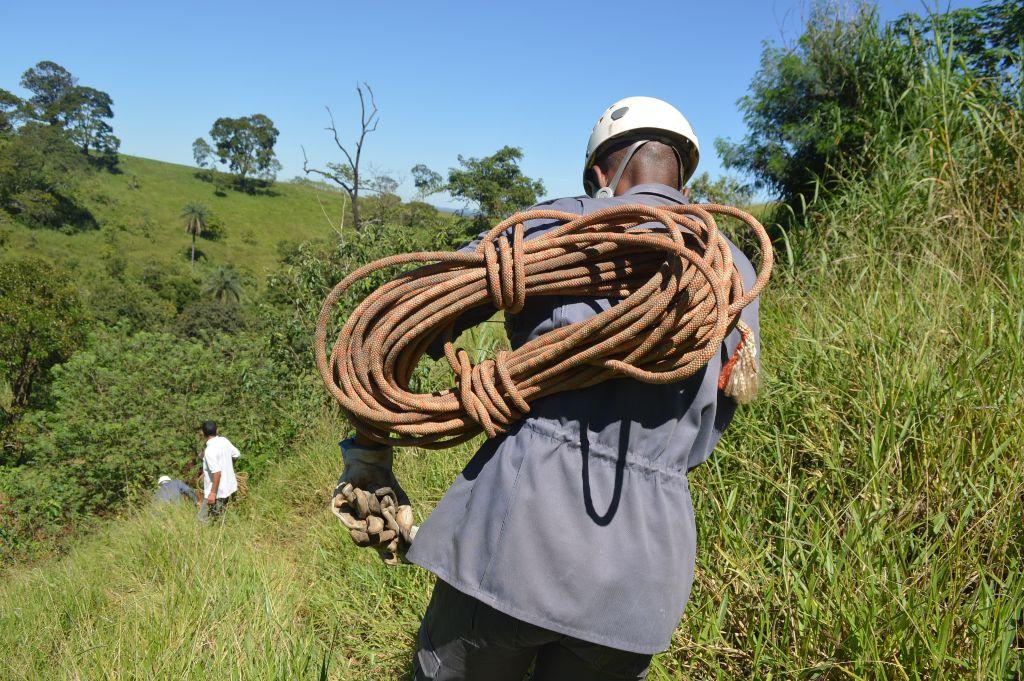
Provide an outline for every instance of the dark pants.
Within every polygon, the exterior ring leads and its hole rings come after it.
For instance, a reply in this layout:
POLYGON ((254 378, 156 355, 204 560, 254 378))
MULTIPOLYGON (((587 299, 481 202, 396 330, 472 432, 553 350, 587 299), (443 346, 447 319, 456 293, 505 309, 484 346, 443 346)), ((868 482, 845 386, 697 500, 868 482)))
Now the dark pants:
POLYGON ((414 659, 415 681, 521 681, 534 662, 533 681, 613 681, 645 678, 652 656, 618 650, 580 640, 527 623, 500 612, 438 580, 419 631, 419 649, 414 659))
POLYGON ((221 516, 225 511, 229 501, 230 497, 224 498, 217 498, 212 506, 204 497, 199 512, 199 519, 203 521, 208 521, 213 520, 221 516))

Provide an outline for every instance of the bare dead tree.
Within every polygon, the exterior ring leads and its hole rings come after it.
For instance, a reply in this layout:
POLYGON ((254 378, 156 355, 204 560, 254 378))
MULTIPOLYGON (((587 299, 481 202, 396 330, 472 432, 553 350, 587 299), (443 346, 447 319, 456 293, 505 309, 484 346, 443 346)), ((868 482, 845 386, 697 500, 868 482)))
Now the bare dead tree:
POLYGON ((331 108, 326 107, 330 120, 330 125, 326 128, 332 135, 335 144, 345 157, 345 161, 338 163, 328 163, 324 169, 310 167, 308 158, 303 147, 304 163, 303 170, 307 175, 316 174, 335 183, 347 193, 351 200, 354 226, 357 231, 361 228, 361 224, 358 199, 360 190, 374 191, 361 176, 361 163, 364 144, 368 134, 375 131, 379 122, 379 113, 371 87, 365 82, 357 86, 361 112, 361 129, 352 154, 341 141, 331 108))

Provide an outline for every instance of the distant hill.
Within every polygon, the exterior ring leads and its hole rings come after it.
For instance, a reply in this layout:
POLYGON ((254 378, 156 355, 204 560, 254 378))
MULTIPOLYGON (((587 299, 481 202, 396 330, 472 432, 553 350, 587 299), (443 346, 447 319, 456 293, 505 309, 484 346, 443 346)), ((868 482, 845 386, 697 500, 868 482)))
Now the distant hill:
POLYGON ((341 194, 313 186, 296 183, 275 183, 268 194, 249 194, 229 189, 218 197, 214 184, 197 177, 197 168, 131 156, 122 156, 118 174, 99 172, 84 180, 81 203, 97 218, 99 230, 70 234, 44 229, 30 229, 0 217, 0 222, 8 236, 4 250, 32 252, 87 267, 101 254, 115 248, 130 260, 186 260, 186 250, 190 242, 180 215, 186 203, 200 202, 210 210, 222 234, 218 240, 199 239, 196 247, 205 254, 207 264, 231 264, 260 278, 277 261, 277 245, 284 240, 297 241, 330 235, 331 231, 317 196, 335 221, 341 207, 341 194))

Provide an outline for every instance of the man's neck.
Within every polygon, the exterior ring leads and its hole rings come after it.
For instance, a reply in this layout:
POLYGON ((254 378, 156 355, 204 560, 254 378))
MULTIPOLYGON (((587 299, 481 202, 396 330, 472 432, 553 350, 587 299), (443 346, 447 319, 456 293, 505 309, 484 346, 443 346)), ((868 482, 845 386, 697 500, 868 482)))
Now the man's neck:
POLYGON ((625 177, 621 179, 618 186, 615 191, 616 195, 621 195, 626 193, 634 187, 642 185, 662 185, 679 191, 679 187, 674 182, 674 178, 667 178, 663 177, 657 178, 652 178, 643 176, 634 179, 625 177))

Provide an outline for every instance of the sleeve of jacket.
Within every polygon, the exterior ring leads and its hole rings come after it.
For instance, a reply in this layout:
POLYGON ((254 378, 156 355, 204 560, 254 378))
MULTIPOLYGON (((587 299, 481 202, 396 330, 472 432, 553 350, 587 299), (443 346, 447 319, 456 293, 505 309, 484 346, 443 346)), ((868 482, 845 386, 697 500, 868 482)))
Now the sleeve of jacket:
MULTIPOLYGON (((759 319, 759 298, 756 298, 740 312, 740 319, 748 325, 752 330, 758 361, 761 361, 761 349, 759 319)), ((715 422, 715 429, 721 434, 727 427, 731 421, 737 406, 736 402, 719 391, 715 422)), ((739 270, 744 282, 744 288, 749 289, 753 284, 756 278, 756 272, 749 260, 736 246, 730 243, 734 258, 735 265, 739 270)), ((722 366, 731 357, 739 343, 742 335, 738 330, 734 329, 726 338, 723 344, 721 356, 722 366)))

